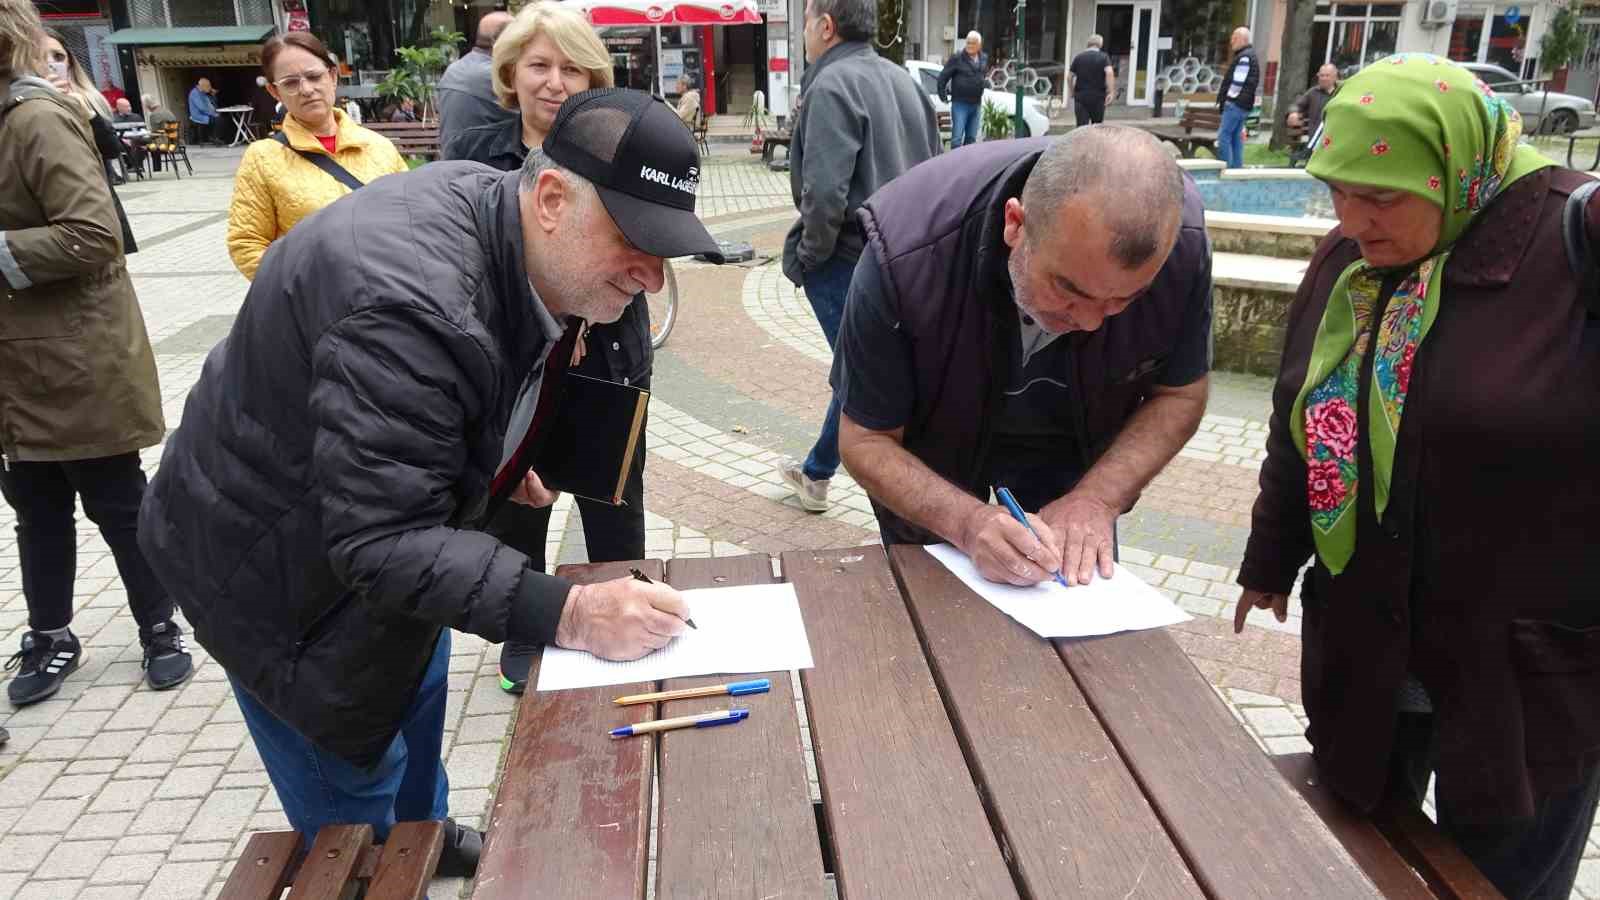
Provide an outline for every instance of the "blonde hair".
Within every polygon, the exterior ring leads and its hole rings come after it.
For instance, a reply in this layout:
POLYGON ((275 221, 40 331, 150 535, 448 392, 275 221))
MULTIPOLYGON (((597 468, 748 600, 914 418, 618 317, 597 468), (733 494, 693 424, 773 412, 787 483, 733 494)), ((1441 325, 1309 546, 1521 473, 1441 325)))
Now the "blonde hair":
POLYGON ((42 57, 41 46, 42 25, 37 9, 30 0, 0 0, 0 76, 13 77, 36 74, 42 57))
POLYGON ((68 59, 69 79, 72 87, 65 94, 77 102, 83 109, 87 119, 97 114, 109 121, 114 115, 110 105, 94 85, 77 59, 66 46, 66 42, 62 33, 51 27, 45 27, 41 33, 60 44, 68 59))
POLYGON ((542 0, 523 8, 498 35, 492 51, 492 76, 494 92, 501 105, 508 109, 518 109, 514 72, 515 65, 529 43, 542 34, 548 36, 564 55, 590 74, 590 89, 614 87, 614 77, 610 55, 582 12, 561 3, 542 0))

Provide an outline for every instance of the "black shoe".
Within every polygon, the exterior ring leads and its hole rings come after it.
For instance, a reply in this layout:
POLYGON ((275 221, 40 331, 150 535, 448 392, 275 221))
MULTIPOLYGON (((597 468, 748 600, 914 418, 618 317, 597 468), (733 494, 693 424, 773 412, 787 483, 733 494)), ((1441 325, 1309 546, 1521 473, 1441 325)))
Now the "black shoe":
POLYGON ((8 686, 8 695, 12 705, 21 706, 41 701, 57 693, 66 677, 81 666, 84 656, 79 640, 69 630, 64 636, 54 640, 42 633, 30 630, 22 637, 21 650, 6 661, 5 670, 18 672, 8 686))
POLYGON ((442 878, 468 878, 474 876, 478 867, 483 845, 483 833, 460 825, 452 818, 447 818, 444 823, 444 844, 435 875, 442 878))
POLYGON ((185 650, 181 627, 170 620, 154 625, 146 635, 141 629, 141 643, 144 649, 143 666, 147 683, 154 691, 167 690, 183 683, 193 673, 192 656, 185 650))
POLYGON ((502 645, 499 667, 501 688, 506 692, 521 695, 526 687, 532 662, 540 652, 542 645, 508 641, 502 645))

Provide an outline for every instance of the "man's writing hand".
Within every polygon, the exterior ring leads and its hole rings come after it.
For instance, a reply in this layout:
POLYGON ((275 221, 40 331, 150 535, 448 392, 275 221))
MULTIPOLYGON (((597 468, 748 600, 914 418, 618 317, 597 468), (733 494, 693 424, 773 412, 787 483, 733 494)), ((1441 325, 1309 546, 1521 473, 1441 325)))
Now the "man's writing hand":
POLYGON ((558 625, 555 642, 558 646, 585 651, 604 659, 629 660, 638 658, 663 647, 684 630, 688 609, 679 592, 664 584, 640 582, 630 577, 574 587, 569 594, 558 625))
POLYGON ((1062 573, 1069 585, 1089 584, 1097 568, 1101 577, 1110 578, 1113 574, 1113 539, 1116 511, 1108 504, 1080 492, 1072 492, 1042 508, 1040 515, 1060 538, 1055 550, 1063 562, 1062 573))
POLYGON ((1001 506, 986 505, 975 509, 964 524, 959 547, 971 558, 982 576, 991 581, 1019 586, 1031 586, 1050 579, 1062 563, 1058 551, 1059 537, 1043 519, 1029 515, 1030 524, 1039 534, 1038 540, 1001 506))

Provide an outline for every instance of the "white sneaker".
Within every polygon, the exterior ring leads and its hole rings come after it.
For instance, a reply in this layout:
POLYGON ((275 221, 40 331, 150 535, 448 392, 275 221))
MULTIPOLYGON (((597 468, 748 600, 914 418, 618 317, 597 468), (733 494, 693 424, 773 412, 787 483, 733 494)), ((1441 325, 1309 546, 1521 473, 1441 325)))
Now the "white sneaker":
POLYGON ((802 508, 809 512, 820 513, 829 509, 830 504, 827 498, 830 480, 814 480, 804 475, 802 463, 791 459, 787 459, 779 464, 778 471, 784 480, 793 490, 802 508))

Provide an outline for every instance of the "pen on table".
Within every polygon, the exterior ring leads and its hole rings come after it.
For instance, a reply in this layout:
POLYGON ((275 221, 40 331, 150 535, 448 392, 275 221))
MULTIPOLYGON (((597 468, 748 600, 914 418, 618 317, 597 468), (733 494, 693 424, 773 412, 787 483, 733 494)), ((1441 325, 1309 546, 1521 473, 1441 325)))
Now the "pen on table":
MULTIPOLYGON (((634 580, 646 583, 655 583, 647 576, 639 568, 630 568, 630 573, 634 580)), ((697 626, 690 617, 685 617, 684 621, 690 628, 698 630, 697 626)))
POLYGON ((645 722, 613 729, 609 733, 612 738, 619 738, 685 728, 702 728, 735 723, 745 720, 749 715, 748 708, 732 708, 688 716, 645 722))
POLYGON ((769 679, 752 680, 691 688, 618 697, 614 700, 614 704, 619 706, 721 695, 740 696, 769 692, 771 684, 769 679))
MULTIPOLYGON (((1024 512, 1010 491, 1004 487, 996 487, 996 494, 1013 518, 1023 525, 1038 540, 1039 536, 1027 518, 1024 512)), ((1071 587, 1058 569, 1053 574, 1054 580, 1063 587, 1071 587)))

